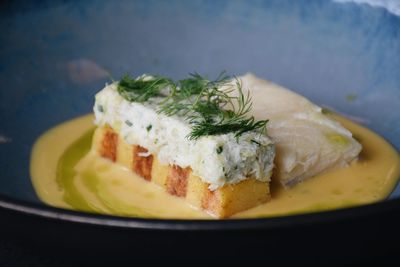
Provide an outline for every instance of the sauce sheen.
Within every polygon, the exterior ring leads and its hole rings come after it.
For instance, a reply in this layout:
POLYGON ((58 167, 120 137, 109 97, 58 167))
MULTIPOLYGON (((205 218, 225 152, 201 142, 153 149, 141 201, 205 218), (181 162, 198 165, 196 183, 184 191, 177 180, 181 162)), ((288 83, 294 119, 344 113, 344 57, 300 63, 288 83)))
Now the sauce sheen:
MULTIPOLYGON (((33 185, 41 200, 52 206, 89 212, 110 214, 122 216, 194 219, 210 219, 210 216, 187 205, 185 201, 177 197, 170 196, 162 188, 139 177, 127 169, 95 155, 90 150, 93 131, 93 115, 88 115, 64 123, 48 131, 38 139, 32 151, 30 168, 33 185)), ((363 146, 359 160, 348 167, 327 172, 309 179, 289 189, 284 189, 277 183, 272 182, 272 201, 237 214, 232 217, 244 218, 267 217, 321 211, 366 204, 384 200, 396 186, 400 173, 400 161, 398 152, 381 137, 369 130, 342 117, 331 114, 330 116, 349 129, 363 146)))

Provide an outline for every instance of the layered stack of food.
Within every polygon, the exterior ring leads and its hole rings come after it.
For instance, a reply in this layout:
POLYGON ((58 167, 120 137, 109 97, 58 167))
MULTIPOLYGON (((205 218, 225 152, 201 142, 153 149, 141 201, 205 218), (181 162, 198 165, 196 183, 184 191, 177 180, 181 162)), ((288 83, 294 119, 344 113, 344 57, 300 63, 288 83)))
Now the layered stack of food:
POLYGON ((230 77, 223 75, 211 81, 195 73, 186 79, 175 82, 165 77, 144 75, 137 78, 124 77, 119 81, 108 85, 96 95, 96 102, 94 107, 97 129, 94 136, 92 149, 100 156, 126 167, 139 176, 162 187, 171 195, 185 199, 187 203, 218 218, 224 218, 266 202, 271 198, 270 189, 271 175, 287 187, 327 170, 344 166, 356 159, 361 149, 361 145, 353 139, 351 133, 336 122, 323 115, 320 108, 297 94, 249 74, 241 77, 230 77), (256 97, 259 90, 269 97, 260 99, 256 97))

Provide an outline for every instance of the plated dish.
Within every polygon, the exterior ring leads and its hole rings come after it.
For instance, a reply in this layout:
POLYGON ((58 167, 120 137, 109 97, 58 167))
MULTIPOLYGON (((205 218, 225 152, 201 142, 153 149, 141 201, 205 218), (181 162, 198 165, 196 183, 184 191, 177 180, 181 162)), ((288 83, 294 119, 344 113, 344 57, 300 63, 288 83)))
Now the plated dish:
MULTIPOLYGON (((213 78, 222 69, 239 74, 249 71, 256 73, 258 77, 271 80, 297 92, 323 107, 338 111, 382 136, 398 149, 398 116, 393 110, 397 108, 399 94, 398 87, 398 18, 393 12, 364 5, 319 1, 313 3, 282 1, 276 4, 266 3, 251 4, 226 2, 222 5, 180 3, 172 3, 167 6, 159 2, 108 3, 100 1, 94 10, 91 3, 67 3, 32 5, 27 9, 9 9, 1 18, 3 51, 1 55, 3 66, 0 70, 0 77, 5 90, 0 91, 0 167, 2 171, 0 192, 2 207, 18 207, 61 218, 66 213, 82 219, 95 216, 101 223, 103 216, 49 207, 39 200, 31 184, 29 167, 31 149, 37 138, 47 130, 63 122, 89 113, 94 103, 93 97, 103 86, 108 79, 106 73, 112 73, 116 78, 129 71, 137 75, 144 73, 162 73, 175 79, 185 76, 188 70, 197 70, 213 78), (107 19, 99 21, 98 17, 109 18, 112 10, 120 14, 116 20, 107 19), (137 36, 143 37, 139 43, 137 36)), ((70 144, 84 135, 82 124, 80 129, 75 127, 60 139, 70 144)), ((378 204, 377 209, 398 204, 399 187, 386 200, 378 204)), ((304 217, 329 219, 331 212, 304 217)), ((259 219, 260 224, 269 224, 273 219, 259 219)), ((363 209, 352 209, 352 212, 374 209, 368 205, 363 209)), ((341 122, 344 127, 357 134, 346 122, 341 122)), ((71 146, 66 146, 63 151, 76 152, 71 146)), ((47 166, 51 167, 55 159, 49 157, 47 166)), ((292 216, 285 216, 289 222, 298 221, 292 216)), ((273 189, 270 207, 275 203, 273 189)), ((366 150, 365 142, 359 139, 364 148, 361 157, 366 150)), ((303 183, 309 183, 320 179, 309 179, 303 183)), ((91 117, 86 124, 93 127, 91 117)), ((302 184, 297 184, 294 188, 302 188, 302 184)), ((65 203, 55 207, 68 207, 65 203)), ((292 201, 292 206, 301 204, 292 201)), ((129 218, 135 223, 140 220, 129 218)), ((55 142, 55 147, 62 147, 55 142)))
POLYGON ((51 205, 87 211, 127 216, 196 219, 200 218, 257 217, 273 216, 333 209, 375 202, 386 198, 394 188, 400 173, 399 155, 389 144, 376 134, 344 118, 322 109, 303 97, 289 90, 250 74, 238 77, 220 76, 214 81, 197 74, 176 82, 166 77, 145 75, 134 79, 127 76, 108 85, 95 96, 94 117, 90 115, 62 125, 41 137, 33 149, 31 170, 34 186, 42 200, 51 205), (66 132, 78 132, 69 140, 63 138, 66 132), (91 129, 93 119, 97 127, 94 133, 91 129), (52 161, 50 171, 48 164, 50 157, 52 161), (58 143, 58 149, 53 148, 54 142, 58 143))
MULTIPOLYGON (((400 113, 396 112, 400 96, 399 19, 395 11, 363 4, 329 1, 150 1, 35 1, 24 7, 14 1, 2 5, 1 27, 0 108, 0 207, 2 248, 8 250, 7 239, 35 248, 46 256, 52 254, 63 262, 74 256, 80 264, 83 259, 92 265, 109 257, 112 266, 121 256, 129 262, 170 259, 188 261, 199 257, 199 251, 219 251, 200 255, 205 262, 216 262, 224 255, 236 255, 222 258, 233 263, 255 261, 297 266, 311 261, 322 266, 360 265, 365 262, 396 263, 399 236, 400 192, 399 186, 383 201, 375 199, 373 190, 379 190, 383 184, 373 179, 346 179, 361 168, 368 174, 363 177, 377 178, 366 163, 377 160, 382 168, 387 168, 387 159, 375 147, 388 142, 399 151, 400 147, 400 113), (62 176, 76 175, 74 167, 91 150, 95 118, 92 114, 96 94, 110 81, 108 73, 117 79, 130 72, 134 78, 144 73, 162 74, 176 81, 185 77, 193 69, 213 80, 223 68, 230 74, 240 75, 250 71, 260 78, 270 80, 305 97, 314 103, 333 112, 325 115, 332 117, 351 132, 363 147, 356 164, 324 173, 284 190, 282 185, 270 183, 271 199, 266 203, 220 220, 201 212, 198 216, 209 216, 199 220, 187 215, 168 214, 161 219, 159 209, 144 213, 131 191, 153 184, 118 167, 119 181, 107 179, 106 172, 89 184, 78 183, 80 179, 63 179, 76 182, 62 184, 63 192, 53 178, 58 166, 62 176), (40 165, 45 191, 41 192, 52 204, 43 202, 33 188, 29 167, 33 145, 45 133, 39 144, 47 146, 40 165), (344 201, 362 185, 372 189, 364 203, 344 201), (122 203, 106 190, 97 190, 98 194, 91 194, 93 185, 101 189, 120 190, 118 196, 124 196, 122 203), (329 190, 328 184, 343 180, 343 190, 329 190), (314 197, 324 201, 318 206, 309 205, 314 197), (373 133, 365 135, 364 126, 385 139, 377 138, 373 133), (268 211, 258 217, 254 214, 268 205, 268 211), (78 195, 88 196, 91 206, 78 195), (331 200, 342 206, 333 206, 331 200)), ((96 160, 101 170, 114 169, 108 159, 96 160)), ((193 213, 183 199, 174 197, 187 211, 193 213)), ((155 191, 171 199, 160 187, 152 187, 155 191)), ((267 120, 266 116, 255 120, 267 120)))

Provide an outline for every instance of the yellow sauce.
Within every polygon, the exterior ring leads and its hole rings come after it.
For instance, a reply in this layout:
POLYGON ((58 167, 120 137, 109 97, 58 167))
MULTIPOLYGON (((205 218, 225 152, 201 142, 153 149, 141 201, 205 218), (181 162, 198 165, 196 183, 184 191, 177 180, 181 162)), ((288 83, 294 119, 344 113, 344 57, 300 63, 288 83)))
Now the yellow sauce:
MULTIPOLYGON (((129 170, 89 153, 91 144, 91 137, 94 128, 92 114, 62 124, 44 134, 36 143, 33 149, 31 161, 31 176, 34 187, 41 200, 50 205, 58 207, 80 210, 90 212, 111 214, 125 216, 171 218, 210 218, 210 216, 189 206, 181 199, 170 195, 156 185, 138 177, 129 170)), ((369 130, 346 119, 335 115, 330 115, 340 122, 353 133, 362 144, 363 148, 359 161, 346 168, 332 171, 309 179, 304 182, 286 190, 277 184, 272 184, 272 200, 267 203, 235 215, 236 218, 267 217, 327 210, 371 203, 385 199, 395 187, 400 175, 400 160, 398 152, 382 138, 369 130)))

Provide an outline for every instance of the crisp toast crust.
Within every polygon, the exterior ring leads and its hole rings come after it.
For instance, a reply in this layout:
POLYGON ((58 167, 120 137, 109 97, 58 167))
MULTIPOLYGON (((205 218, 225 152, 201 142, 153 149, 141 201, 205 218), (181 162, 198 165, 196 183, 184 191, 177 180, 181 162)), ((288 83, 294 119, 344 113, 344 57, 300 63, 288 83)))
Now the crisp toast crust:
POLYGON ((113 131, 112 129, 107 127, 104 132, 104 136, 101 143, 101 148, 99 152, 102 157, 107 158, 113 161, 114 163, 116 160, 117 149, 118 143, 118 134, 113 131))
POLYGON ((187 189, 188 178, 191 171, 190 168, 182 168, 178 166, 174 165, 170 167, 169 175, 168 173, 166 183, 166 189, 169 194, 174 195, 180 197, 186 197, 187 189))
POLYGON ((132 169, 135 173, 142 177, 146 180, 151 181, 152 178, 151 173, 153 161, 153 155, 145 155, 149 152, 148 151, 147 149, 140 146, 133 146, 132 153, 133 151, 132 169))

